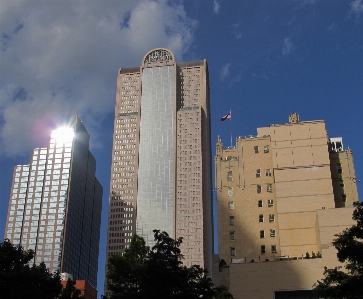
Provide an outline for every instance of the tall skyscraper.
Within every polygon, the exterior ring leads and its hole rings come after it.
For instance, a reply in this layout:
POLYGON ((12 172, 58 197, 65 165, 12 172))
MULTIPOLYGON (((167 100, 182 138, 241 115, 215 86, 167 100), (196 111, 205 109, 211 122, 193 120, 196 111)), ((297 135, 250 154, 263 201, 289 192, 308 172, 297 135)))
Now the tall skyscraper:
POLYGON ((121 68, 118 72, 114 128, 108 230, 107 255, 121 254, 131 241, 131 237, 135 232, 144 237, 148 245, 154 245, 153 229, 165 231, 173 238, 183 237, 182 252, 185 258, 184 263, 188 265, 197 264, 210 269, 213 243, 210 126, 209 83, 207 60, 177 63, 172 52, 166 49, 154 49, 144 56, 141 67, 121 68))
POLYGON ((5 237, 11 240, 12 244, 19 244, 26 249, 33 249, 35 252, 34 263, 44 262, 51 272, 56 270, 72 274, 75 279, 82 279, 88 281, 92 286, 97 287, 98 256, 102 200, 102 187, 95 176, 96 162, 89 149, 89 134, 80 120, 77 116, 72 126, 62 128, 52 131, 48 147, 34 149, 29 165, 15 165, 7 219, 5 237))
POLYGON ((317 213, 320 210, 350 207, 358 198, 352 151, 343 149, 342 138, 329 138, 325 126, 325 122, 320 120, 310 121, 300 121, 298 114, 291 114, 287 124, 277 124, 257 129, 258 136, 237 137, 235 147, 223 148, 222 140, 218 139, 215 160, 219 240, 219 256, 228 263, 273 260, 279 260, 285 257, 300 258, 307 253, 322 251, 317 213))

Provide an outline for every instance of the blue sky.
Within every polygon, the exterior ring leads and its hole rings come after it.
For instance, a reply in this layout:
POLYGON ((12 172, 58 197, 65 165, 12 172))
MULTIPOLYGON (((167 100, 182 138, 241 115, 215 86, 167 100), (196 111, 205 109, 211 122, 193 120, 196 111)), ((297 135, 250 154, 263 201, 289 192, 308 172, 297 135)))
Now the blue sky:
POLYGON ((353 149, 356 172, 360 200, 363 192, 363 116, 363 0, 216 0, 156 1, 145 0, 119 1, 19 1, 0 0, 0 176, 0 233, 4 232, 13 166, 19 164, 28 164, 32 148, 46 146, 50 130, 79 114, 91 136, 91 149, 97 160, 97 175, 104 187, 98 287, 99 294, 103 294, 107 211, 117 68, 139 66, 144 55, 153 48, 164 47, 173 51, 179 61, 207 59, 210 73, 213 151, 218 134, 226 146, 230 145, 229 122, 220 122, 220 117, 232 110, 233 138, 256 134, 256 128, 278 123, 287 123, 289 113, 299 113, 301 120, 324 120, 330 137, 343 137, 344 146, 353 149))

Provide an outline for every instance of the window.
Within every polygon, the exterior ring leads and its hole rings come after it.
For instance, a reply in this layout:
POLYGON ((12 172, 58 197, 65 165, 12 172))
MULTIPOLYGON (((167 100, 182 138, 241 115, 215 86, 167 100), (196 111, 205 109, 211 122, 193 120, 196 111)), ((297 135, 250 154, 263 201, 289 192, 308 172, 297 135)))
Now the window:
POLYGON ((272 192, 272 184, 267 184, 267 192, 272 192))
POLYGON ((267 145, 265 146, 264 147, 264 153, 268 153, 269 151, 269 146, 267 145))
POLYGON ((342 202, 347 202, 347 199, 345 194, 342 194, 341 197, 342 202))
POLYGON ((274 214, 270 214, 269 217, 269 222, 274 222, 275 218, 274 220, 274 214))
POLYGON ((230 216, 229 219, 229 224, 231 225, 235 225, 235 220, 234 216, 230 216))
POLYGON ((340 185, 340 187, 344 187, 344 182, 341 178, 339 181, 340 185))
POLYGON ((275 229, 270 229, 270 237, 275 237, 276 235, 275 229))
POLYGON ((271 252, 273 253, 277 253, 277 246, 275 245, 271 245, 271 252))
POLYGON ((261 185, 257 185, 257 193, 261 193, 262 189, 261 190, 261 185))
POLYGON ((265 238, 265 234, 264 230, 260 230, 260 238, 265 238))
POLYGON ((254 146, 254 151, 255 153, 259 153, 259 147, 258 146, 254 146))
POLYGON ((272 207, 273 205, 273 199, 268 199, 268 207, 272 207))
POLYGON ((233 180, 232 175, 232 171, 228 171, 227 174, 227 180, 228 182, 232 182, 233 180))
POLYGON ((264 220, 263 214, 260 214, 259 217, 259 221, 260 223, 265 221, 264 220))
POLYGON ((228 196, 233 196, 233 187, 228 187, 228 196))
POLYGON ((231 247, 230 250, 231 256, 236 256, 236 249, 233 247, 231 247))
POLYGON ((235 239, 235 232, 233 231, 231 232, 230 233, 230 241, 234 241, 235 239))
POLYGON ((234 210, 234 202, 228 202, 228 206, 229 210, 234 210))
POLYGON ((343 172, 342 168, 342 164, 341 163, 337 163, 337 170, 339 174, 342 174, 343 172))
POLYGON ((261 175, 260 169, 257 169, 256 172, 256 178, 259 178, 261 175))
POLYGON ((271 176, 271 169, 266 169, 266 176, 271 176))
POLYGON ((258 200, 258 207, 262 207, 263 205, 263 201, 262 200, 258 200))
POLYGON ((261 254, 265 254, 266 253, 266 249, 265 245, 261 245, 261 254))

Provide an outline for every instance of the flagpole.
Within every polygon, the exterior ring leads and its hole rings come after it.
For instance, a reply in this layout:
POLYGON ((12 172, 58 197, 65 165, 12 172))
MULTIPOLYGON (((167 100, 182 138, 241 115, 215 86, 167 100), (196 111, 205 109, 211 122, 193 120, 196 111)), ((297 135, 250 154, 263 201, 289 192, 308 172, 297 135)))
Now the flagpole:
POLYGON ((231 107, 230 109, 230 132, 231 144, 231 148, 233 146, 232 143, 232 120, 231 107))

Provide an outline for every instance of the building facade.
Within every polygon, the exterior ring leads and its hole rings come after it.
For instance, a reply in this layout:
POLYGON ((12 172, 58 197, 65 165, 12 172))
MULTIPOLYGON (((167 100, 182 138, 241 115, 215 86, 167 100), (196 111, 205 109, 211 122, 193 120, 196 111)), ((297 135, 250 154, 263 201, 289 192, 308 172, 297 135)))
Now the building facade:
POLYGON ((102 202, 102 187, 95 176, 96 162, 89 149, 89 134, 77 116, 72 126, 52 131, 48 148, 34 148, 29 165, 15 165, 6 226, 5 238, 9 238, 14 245, 20 244, 26 249, 35 250, 34 263, 44 262, 51 272, 55 271, 71 273, 75 279, 85 279, 96 289, 97 283, 98 257, 102 202))
POLYGON ((317 229, 317 211, 351 206, 358 198, 352 153, 352 151, 343 149, 341 137, 329 139, 324 121, 300 121, 297 113, 289 116, 289 123, 257 129, 258 135, 237 138, 235 147, 223 148, 222 140, 218 139, 215 160, 219 241, 219 255, 226 263, 257 262, 276 260, 283 258, 303 257, 308 253, 321 251, 317 229))
POLYGON ((216 285, 224 284, 228 287, 230 291, 236 299, 250 298, 259 299, 278 299, 287 298, 291 299, 314 298, 321 298, 320 294, 315 294, 312 290, 313 286, 317 281, 323 279, 324 267, 331 269, 342 265, 337 258, 337 250, 331 245, 336 235, 357 223, 352 219, 353 207, 342 208, 323 209, 317 210, 317 218, 316 233, 319 237, 317 242, 319 251, 321 255, 315 258, 290 257, 260 262, 232 263, 220 268, 220 273, 218 270, 218 261, 216 261, 216 270, 213 274, 213 280, 216 285))
POLYGON ((118 73, 116 99, 110 191, 107 255, 121 254, 130 242, 133 234, 137 233, 144 238, 150 247, 154 244, 153 229, 165 231, 173 238, 183 237, 181 248, 186 265, 198 264, 210 269, 211 263, 213 238, 212 209, 209 85, 208 68, 206 60, 190 62, 177 63, 172 52, 166 49, 154 49, 144 56, 141 67, 121 68, 118 73))

